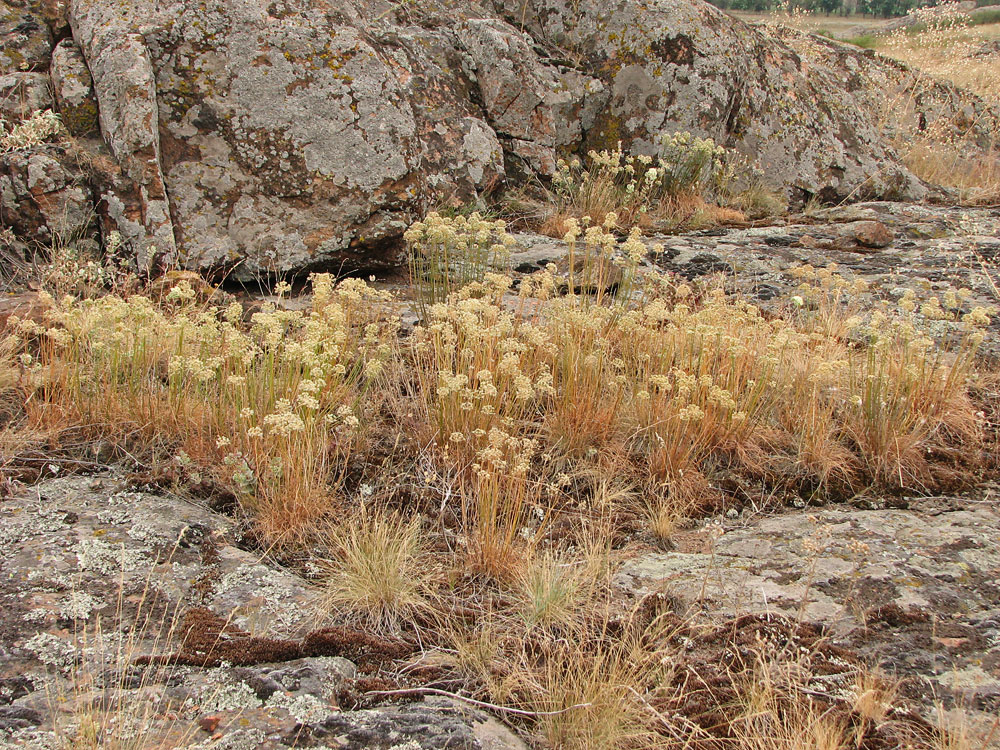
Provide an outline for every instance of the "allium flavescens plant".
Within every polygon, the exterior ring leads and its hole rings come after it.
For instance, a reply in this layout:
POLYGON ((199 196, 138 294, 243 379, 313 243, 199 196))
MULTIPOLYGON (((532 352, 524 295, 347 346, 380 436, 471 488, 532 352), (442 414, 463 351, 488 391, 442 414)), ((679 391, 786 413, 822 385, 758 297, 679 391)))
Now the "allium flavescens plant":
POLYGON ((408 247, 411 279, 420 316, 426 318, 428 306, 444 301, 448 295, 474 282, 482 281, 487 273, 504 273, 508 270, 510 249, 515 242, 506 232, 505 222, 485 220, 479 213, 451 218, 443 217, 436 213, 431 213, 422 221, 414 224, 403 234, 408 247))
MULTIPOLYGON (((401 339, 390 296, 351 279, 335 287, 329 276, 315 276, 313 308, 304 313, 266 307, 245 324, 242 307, 205 308, 196 303, 194 289, 181 281, 158 303, 144 297, 50 300, 47 322, 14 321, 16 344, 6 347, 18 379, 32 392, 28 412, 38 425, 72 423, 91 436, 121 444, 128 435, 211 468, 234 490, 271 540, 311 527, 332 507, 353 453, 366 448, 368 436, 415 448, 421 465, 450 479, 443 503, 454 501, 469 559, 480 570, 505 576, 550 516, 551 503, 575 503, 572 474, 612 472, 638 509, 669 530, 672 518, 717 495, 720 479, 732 474, 799 491, 847 494, 873 484, 892 489, 938 486, 946 462, 954 465, 981 443, 968 386, 987 313, 950 294, 920 304, 911 293, 894 306, 862 310, 863 285, 842 279, 835 269, 801 268, 802 286, 784 308, 771 315, 708 284, 690 285, 639 267, 647 250, 637 229, 620 238, 612 216, 600 224, 571 223, 566 236, 573 262, 521 278, 515 295, 511 277, 490 272, 427 307, 424 321, 401 339)), ((476 237, 487 231, 491 245, 510 246, 504 227, 442 218, 437 223, 456 248, 481 248, 476 237)))
POLYGON ((196 305, 194 290, 183 280, 168 293, 162 306, 143 296, 52 300, 43 326, 25 319, 16 327, 28 350, 37 351, 32 377, 44 397, 41 408, 118 437, 137 432, 148 441, 220 465, 269 540, 278 541, 304 527, 327 511, 346 462, 360 435, 360 420, 397 354, 398 319, 385 311, 389 296, 354 279, 334 287, 329 275, 315 275, 312 309, 306 313, 267 306, 253 315, 249 329, 241 324, 243 309, 237 302, 224 309, 196 305))
MULTIPOLYGON (((480 454, 485 448, 520 440, 538 441, 536 451, 575 460, 628 461, 628 473, 644 487, 643 506, 665 529, 664 514, 685 512, 713 495, 711 477, 728 471, 833 492, 848 492, 869 483, 906 488, 930 481, 919 457, 948 439, 970 438, 974 423, 966 388, 979 335, 970 328, 959 347, 948 346, 941 335, 929 337, 925 329, 941 316, 933 304, 909 320, 883 312, 861 316, 856 300, 866 285, 841 278, 836 269, 802 268, 803 285, 783 316, 767 317, 754 305, 715 289, 696 289, 656 274, 636 272, 646 249, 635 229, 623 243, 612 234, 613 219, 606 226, 569 223, 570 261, 561 282, 554 268, 521 280, 519 303, 503 302, 509 279, 495 274, 430 309, 429 323, 414 332, 413 350, 424 412, 422 439, 437 445, 441 458, 467 473, 471 496, 481 498, 474 527, 505 515, 503 496, 508 489, 517 520, 552 478, 518 460, 486 472, 480 454), (621 271, 617 293, 606 292, 606 268, 621 271)), ((968 314, 964 325, 983 324, 985 313, 968 314)), ((507 524, 503 544, 518 542, 507 524)))
POLYGON ((686 194, 700 194, 709 189, 717 186, 713 184, 723 172, 723 163, 726 153, 724 148, 715 144, 711 138, 701 138, 693 136, 688 132, 680 132, 660 137, 659 166, 662 171, 658 177, 667 196, 678 196, 686 194))
POLYGON ((989 323, 989 314, 982 306, 960 314, 960 294, 950 290, 941 303, 936 296, 919 305, 914 291, 908 289, 896 305, 865 312, 848 300, 864 288, 862 283, 849 284, 832 269, 814 269, 806 265, 795 272, 804 280, 799 289, 803 304, 797 324, 809 336, 807 357, 799 358, 794 369, 798 374, 780 400, 787 422, 806 424, 818 414, 825 423, 821 438, 802 431, 800 445, 812 438, 811 460, 820 463, 820 452, 827 452, 826 461, 838 460, 842 480, 858 475, 883 486, 914 487, 933 483, 927 455, 956 441, 976 444, 976 421, 967 386, 974 369, 976 352, 983 339, 982 327, 989 323))
POLYGON ((662 136, 657 155, 632 155, 623 151, 620 143, 613 149, 589 152, 583 162, 578 158, 559 161, 552 181, 556 205, 553 220, 558 224, 568 217, 580 218, 587 216, 599 219, 611 213, 615 214, 622 227, 627 228, 647 223, 654 216, 664 217, 676 213, 678 204, 710 197, 719 186, 718 181, 724 174, 723 161, 726 152, 711 140, 694 137, 688 132, 662 136))
POLYGON ((44 110, 33 113, 29 118, 17 123, 11 123, 0 116, 0 153, 29 149, 40 145, 62 132, 62 123, 58 115, 51 110, 44 110))

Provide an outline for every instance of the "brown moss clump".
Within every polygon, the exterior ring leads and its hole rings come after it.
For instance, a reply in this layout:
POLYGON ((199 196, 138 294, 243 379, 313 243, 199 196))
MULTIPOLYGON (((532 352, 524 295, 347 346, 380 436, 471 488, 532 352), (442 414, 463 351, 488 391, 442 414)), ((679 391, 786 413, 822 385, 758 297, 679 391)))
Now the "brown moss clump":
POLYGON ((373 670, 392 660, 403 658, 413 652, 414 648, 404 641, 389 639, 342 627, 333 627, 314 630, 301 639, 285 639, 254 636, 206 607, 195 607, 185 613, 181 634, 180 649, 172 654, 140 657, 134 661, 138 664, 163 663, 205 667, 213 667, 226 663, 236 666, 246 666, 320 656, 338 656, 351 660, 363 671, 373 670))

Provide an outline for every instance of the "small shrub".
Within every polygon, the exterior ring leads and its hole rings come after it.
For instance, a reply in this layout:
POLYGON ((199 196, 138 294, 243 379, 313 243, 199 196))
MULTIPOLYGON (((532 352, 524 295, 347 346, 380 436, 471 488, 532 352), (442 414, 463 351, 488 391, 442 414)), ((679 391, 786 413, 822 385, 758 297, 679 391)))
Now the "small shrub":
POLYGON ((879 38, 872 34, 866 34, 861 36, 846 38, 841 41, 865 49, 877 49, 879 45, 879 38))
POLYGON ((9 123, 0 117, 0 153, 7 153, 13 151, 30 149, 40 145, 62 132, 62 123, 58 115, 50 110, 42 110, 34 113, 27 119, 19 123, 9 123))

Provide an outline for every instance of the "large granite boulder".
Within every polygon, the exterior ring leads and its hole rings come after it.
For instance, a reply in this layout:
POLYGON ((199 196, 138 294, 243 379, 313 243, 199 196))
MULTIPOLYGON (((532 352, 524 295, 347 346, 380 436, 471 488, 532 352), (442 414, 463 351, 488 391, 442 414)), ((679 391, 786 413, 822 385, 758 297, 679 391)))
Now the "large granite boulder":
MULTIPOLYGON (((93 188, 103 227, 118 230, 143 267, 157 263, 231 272, 238 278, 315 269, 372 270, 399 262, 400 236, 409 223, 437 205, 468 201, 501 187, 551 175, 558 157, 619 144, 636 153, 653 153, 660 135, 686 129, 748 154, 793 201, 855 197, 922 198, 928 189, 899 162, 862 78, 877 75, 879 95, 914 86, 915 77, 888 61, 811 37, 819 54, 806 56, 795 40, 739 22, 700 0, 573 0, 438 0, 418 6, 370 0, 277 0, 273 2, 169 0, 68 0, 65 9, 73 40, 63 39, 61 4, 36 0, 2 0, 5 10, 7 69, 50 70, 56 102, 72 132, 85 136, 96 123, 119 173, 93 188)), ((943 87, 928 104, 914 100, 910 116, 953 117, 961 108, 943 87)))

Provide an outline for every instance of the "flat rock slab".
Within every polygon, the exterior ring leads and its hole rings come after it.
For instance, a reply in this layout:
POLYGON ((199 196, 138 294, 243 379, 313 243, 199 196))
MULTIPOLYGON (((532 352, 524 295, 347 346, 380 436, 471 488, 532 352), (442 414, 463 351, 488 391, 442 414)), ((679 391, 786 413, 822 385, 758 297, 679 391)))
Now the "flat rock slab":
MULTIPOLYGON (((993 208, 961 208, 882 201, 869 202, 823 209, 754 227, 719 227, 676 235, 649 235, 644 240, 650 252, 639 272, 655 269, 677 275, 678 280, 696 281, 721 274, 727 291, 743 295, 763 309, 787 307, 803 281, 794 271, 808 264, 819 270, 835 264, 844 279, 866 281, 869 291, 851 294, 847 301, 862 309, 877 301, 897 304, 910 289, 921 302, 936 296, 940 301, 948 291, 968 290, 958 313, 965 314, 977 305, 996 311, 1000 286, 1000 210, 993 208)), ((568 245, 563 240, 520 232, 511 260, 513 270, 527 275, 553 264, 565 274, 568 245)), ((988 334, 979 351, 987 361, 1000 362, 1000 315, 993 312, 988 334)), ((940 322, 939 330, 959 333, 958 325, 940 322)))
POLYGON ((924 701, 937 696, 994 717, 1000 709, 1000 488, 991 486, 970 497, 911 498, 906 509, 863 510, 846 506, 787 512, 746 521, 719 522, 677 537, 677 551, 640 554, 626 563, 616 575, 615 584, 637 595, 658 592, 670 596, 693 616, 714 618, 742 613, 777 613, 822 625, 837 644, 846 645, 879 664, 885 671, 907 678, 906 690, 924 701))
MULTIPOLYGON (((786 302, 802 282, 792 271, 808 263, 819 270, 835 263, 845 278, 866 280, 871 290, 855 301, 866 302, 875 297, 895 302, 910 288, 922 299, 965 287, 972 293, 964 305, 996 306, 1000 271, 1000 210, 993 208, 956 208, 882 201, 825 209, 754 227, 720 227, 674 235, 650 235, 644 239, 650 251, 645 267, 670 272, 690 281, 716 274, 725 275, 727 288, 765 304, 775 299, 786 302)), ((512 269, 523 274, 544 269, 548 264, 565 265, 569 246, 562 240, 523 232, 515 235, 518 244, 511 256, 512 269)), ((995 317, 992 330, 1000 333, 1000 316, 995 317)))
POLYGON ((790 291, 801 282, 787 272, 806 263, 821 269, 834 262, 846 276, 867 280, 877 296, 897 300, 910 287, 922 297, 941 294, 948 289, 969 288, 976 304, 996 304, 995 284, 1000 280, 1000 211, 991 208, 971 209, 885 202, 872 202, 822 210, 807 216, 790 217, 787 222, 752 228, 719 228, 677 236, 649 237, 649 247, 660 245, 664 251, 657 263, 660 267, 690 279, 721 271, 729 276, 731 287, 763 302, 790 291))
MULTIPOLYGON (((308 581, 235 544, 236 522, 200 505, 166 493, 135 489, 116 477, 73 477, 45 480, 0 502, 0 748, 64 748, 76 735, 81 716, 110 715, 115 736, 101 735, 111 745, 119 741, 129 746, 277 750, 293 746, 422 750, 455 746, 472 750, 518 750, 524 746, 507 730, 480 711, 440 700, 355 711, 340 708, 363 664, 378 653, 375 638, 351 652, 352 661, 335 654, 337 646, 309 648, 325 633, 315 605, 315 589, 308 581), (208 651, 193 651, 187 634, 206 624, 215 625, 208 651), (229 659, 197 659, 217 649, 229 659)), ((346 642, 365 633, 344 630, 346 642)))

